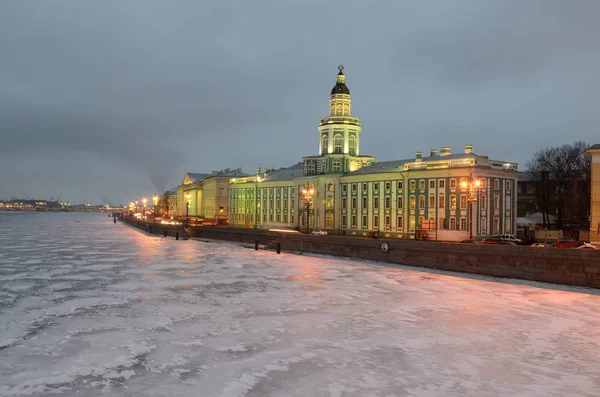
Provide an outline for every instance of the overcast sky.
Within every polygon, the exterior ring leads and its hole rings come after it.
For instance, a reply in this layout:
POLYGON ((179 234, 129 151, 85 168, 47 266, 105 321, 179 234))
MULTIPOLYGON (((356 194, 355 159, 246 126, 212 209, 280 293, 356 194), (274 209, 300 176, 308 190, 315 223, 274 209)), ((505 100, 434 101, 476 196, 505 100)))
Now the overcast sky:
POLYGON ((60 195, 74 203, 101 203, 103 196, 114 203, 123 203, 180 183, 185 173, 241 167, 250 174, 258 167, 287 167, 318 151, 317 121, 328 114, 328 97, 336 78, 338 64, 343 63, 353 101, 353 115, 362 119, 361 154, 375 155, 379 161, 405 158, 446 145, 458 153, 469 142, 476 153, 523 165, 538 148, 580 141, 599 143, 600 55, 598 48, 600 8, 599 0, 449 0, 331 1, 322 0, 108 1, 42 1, 8 0, 0 2, 0 199, 29 196, 48 199, 60 195))

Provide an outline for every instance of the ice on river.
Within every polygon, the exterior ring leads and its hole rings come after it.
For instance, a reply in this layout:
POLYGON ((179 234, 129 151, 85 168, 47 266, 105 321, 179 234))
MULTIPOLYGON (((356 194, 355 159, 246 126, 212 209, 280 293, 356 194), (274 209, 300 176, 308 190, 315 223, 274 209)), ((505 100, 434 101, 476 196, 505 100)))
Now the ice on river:
POLYGON ((596 291, 444 273, 337 258, 255 251, 233 243, 174 240, 148 236, 99 214, 0 214, 0 396, 106 396, 328 396, 599 396, 600 384, 600 297, 596 291))

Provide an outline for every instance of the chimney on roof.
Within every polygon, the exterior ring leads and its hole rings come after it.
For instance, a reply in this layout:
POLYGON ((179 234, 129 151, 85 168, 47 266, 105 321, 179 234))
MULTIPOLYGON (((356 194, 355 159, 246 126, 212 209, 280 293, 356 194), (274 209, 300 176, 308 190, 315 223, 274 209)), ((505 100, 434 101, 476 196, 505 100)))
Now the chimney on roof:
POLYGON ((473 146, 472 144, 468 144, 466 145, 465 146, 465 154, 469 154, 473 153, 473 146))
POLYGON ((433 157, 437 155, 437 153, 436 149, 430 149, 430 156, 433 157))
POLYGON ((417 151, 415 155, 415 161, 418 162, 422 161, 422 152, 418 151, 417 151))
POLYGON ((440 156, 447 156, 451 154, 451 148, 449 147, 441 147, 440 150, 440 156))

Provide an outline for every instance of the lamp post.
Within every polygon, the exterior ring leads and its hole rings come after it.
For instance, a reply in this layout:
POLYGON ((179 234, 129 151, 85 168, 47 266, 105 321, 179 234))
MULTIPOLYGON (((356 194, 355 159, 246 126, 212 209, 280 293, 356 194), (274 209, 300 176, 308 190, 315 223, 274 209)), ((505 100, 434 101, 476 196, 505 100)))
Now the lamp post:
POLYGON ((472 240, 473 238, 473 202, 477 202, 477 197, 474 196, 474 189, 478 189, 482 182, 478 179, 476 179, 471 176, 468 182, 466 181, 461 182, 461 187, 464 189, 469 188, 468 204, 468 208, 469 216, 468 215, 469 223, 469 239, 472 240))
POLYGON ((145 198, 142 199, 143 205, 143 218, 145 221, 146 215, 146 209, 147 199, 145 198))
POLYGON ((158 196, 155 194, 153 197, 153 201, 154 205, 153 210, 153 223, 155 223, 156 213, 156 209, 158 201, 158 196))
POLYGON ((185 194, 186 202, 186 227, 190 226, 189 225, 189 212, 190 198, 190 194, 188 193, 185 194))
POLYGON ((314 187, 310 185, 306 185, 303 187, 302 194, 305 201, 306 215, 306 233, 309 233, 310 224, 309 223, 310 209, 314 194, 314 187))

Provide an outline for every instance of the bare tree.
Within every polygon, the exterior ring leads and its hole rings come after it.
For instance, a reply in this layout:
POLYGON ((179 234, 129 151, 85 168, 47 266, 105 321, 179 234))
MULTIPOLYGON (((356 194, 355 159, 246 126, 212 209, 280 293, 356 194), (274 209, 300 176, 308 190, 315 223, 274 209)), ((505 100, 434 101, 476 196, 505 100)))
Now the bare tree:
POLYGON ((584 142, 580 141, 570 145, 542 149, 535 153, 532 159, 526 163, 526 171, 534 182, 537 203, 543 214, 543 222, 545 227, 549 222, 549 214, 553 212, 557 215, 557 225, 560 230, 565 222, 565 209, 569 208, 572 214, 577 214, 579 218, 584 217, 585 210, 589 208, 589 184, 591 172, 591 165, 589 160, 585 155, 585 149, 589 146, 584 142))

